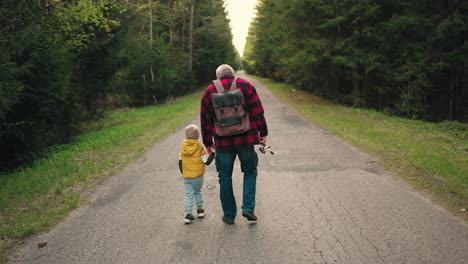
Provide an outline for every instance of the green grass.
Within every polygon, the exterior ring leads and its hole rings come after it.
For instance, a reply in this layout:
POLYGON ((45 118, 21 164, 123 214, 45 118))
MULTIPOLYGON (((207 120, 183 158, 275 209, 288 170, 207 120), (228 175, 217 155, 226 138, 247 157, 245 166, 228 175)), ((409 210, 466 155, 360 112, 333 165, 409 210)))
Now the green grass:
POLYGON ((32 166, 13 173, 0 175, 0 254, 13 245, 20 239, 47 229, 65 217, 72 210, 85 201, 81 194, 86 191, 91 191, 94 186, 107 177, 120 170, 127 164, 141 156, 154 145, 157 141, 175 130, 199 112, 199 101, 202 92, 197 92, 181 98, 176 99, 163 105, 115 111, 102 121, 86 125, 84 133, 74 139, 72 143, 56 147, 51 151, 47 158, 36 161, 32 166))
POLYGON ((468 124, 456 122, 435 123, 405 119, 399 117, 389 116, 379 112, 342 106, 301 91, 295 90, 291 86, 274 82, 268 79, 255 77, 272 89, 274 93, 284 100, 311 121, 329 130, 358 148, 375 156, 386 169, 391 171, 420 189, 426 190, 433 194, 434 198, 446 206, 455 213, 467 220, 467 213, 461 213, 460 209, 468 207, 468 124))

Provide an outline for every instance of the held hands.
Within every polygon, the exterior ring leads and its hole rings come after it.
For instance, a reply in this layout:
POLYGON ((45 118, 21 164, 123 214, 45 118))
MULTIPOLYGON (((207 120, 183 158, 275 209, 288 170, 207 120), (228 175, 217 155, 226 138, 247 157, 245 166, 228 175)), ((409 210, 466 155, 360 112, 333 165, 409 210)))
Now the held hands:
POLYGON ((215 148, 213 145, 207 148, 206 149, 207 153, 210 154, 215 153, 215 148))

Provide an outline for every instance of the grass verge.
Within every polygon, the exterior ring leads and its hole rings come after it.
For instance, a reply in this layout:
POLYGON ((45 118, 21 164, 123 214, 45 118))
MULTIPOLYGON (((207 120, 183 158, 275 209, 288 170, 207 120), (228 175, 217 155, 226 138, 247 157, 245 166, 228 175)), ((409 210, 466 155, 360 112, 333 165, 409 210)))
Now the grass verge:
POLYGON ((32 166, 13 173, 0 175, 0 262, 5 261, 5 252, 22 238, 46 230, 62 219, 72 210, 85 201, 81 195, 85 191, 90 191, 95 184, 118 171, 130 162, 141 156, 159 140, 175 130, 199 112, 199 100, 202 92, 197 92, 174 100, 163 105, 115 111, 103 120, 87 125, 83 134, 75 138, 72 143, 56 147, 51 151, 47 158, 36 161, 32 166))
POLYGON ((372 110, 358 109, 337 104, 302 91, 296 90, 291 86, 274 82, 268 79, 252 76, 271 88, 274 93, 311 121, 329 130, 356 147, 377 157, 385 168, 409 182, 418 189, 429 191, 434 199, 447 207, 450 211, 468 221, 468 213, 460 210, 468 208, 468 124, 456 122, 433 123, 429 122, 412 120, 387 115, 372 110))

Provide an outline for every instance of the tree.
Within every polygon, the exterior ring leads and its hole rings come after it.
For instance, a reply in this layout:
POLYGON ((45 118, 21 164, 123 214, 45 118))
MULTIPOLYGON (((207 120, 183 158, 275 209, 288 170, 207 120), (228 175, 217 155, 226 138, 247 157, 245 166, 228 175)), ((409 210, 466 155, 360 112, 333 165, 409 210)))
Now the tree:
POLYGON ((0 170, 14 168, 47 153, 51 146, 68 142, 79 132, 82 124, 103 117, 107 109, 114 106, 136 106, 154 104, 191 91, 200 83, 205 83, 214 73, 215 67, 222 63, 234 64, 236 54, 232 42, 232 38, 221 0, 200 0, 196 2, 191 0, 137 0, 129 1, 107 0, 56 0, 32 1, 0 1, 0 117, 0 170), (187 27, 188 17, 192 22, 187 27))
POLYGON ((193 34, 194 18, 195 0, 191 0, 190 11, 190 19, 189 38, 189 70, 192 71, 193 65, 193 34))
POLYGON ((379 0, 346 0, 342 1, 304 0, 264 0, 259 3, 257 17, 252 23, 246 48, 246 60, 249 70, 255 73, 292 84, 301 89, 305 89, 325 97, 357 107, 369 107, 410 118, 430 120, 468 120, 466 101, 468 96, 463 88, 466 80, 463 70, 466 63, 466 47, 463 38, 467 31, 467 1, 450 0, 446 1, 425 1, 407 0, 401 1, 379 0))

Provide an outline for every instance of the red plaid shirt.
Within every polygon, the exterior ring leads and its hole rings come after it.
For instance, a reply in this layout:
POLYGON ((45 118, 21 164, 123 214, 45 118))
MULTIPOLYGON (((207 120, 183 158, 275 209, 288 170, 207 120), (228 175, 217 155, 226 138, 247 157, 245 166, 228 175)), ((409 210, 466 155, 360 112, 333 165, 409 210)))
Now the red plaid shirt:
MULTIPOLYGON (((214 108, 212 104, 212 98, 214 93, 217 93, 216 87, 213 83, 207 87, 201 99, 200 121, 203 140, 204 145, 208 148, 213 145, 213 138, 217 150, 224 150, 242 147, 247 147, 259 144, 260 137, 264 137, 268 135, 268 130, 264 115, 264 110, 259 97, 254 86, 248 81, 241 79, 237 79, 237 89, 241 90, 243 94, 246 107, 249 114, 250 124, 250 129, 246 132, 242 134, 231 136, 218 136, 215 129, 214 122, 215 115, 214 108)), ((220 79, 225 89, 229 90, 234 77, 233 75, 228 75, 220 79)))

